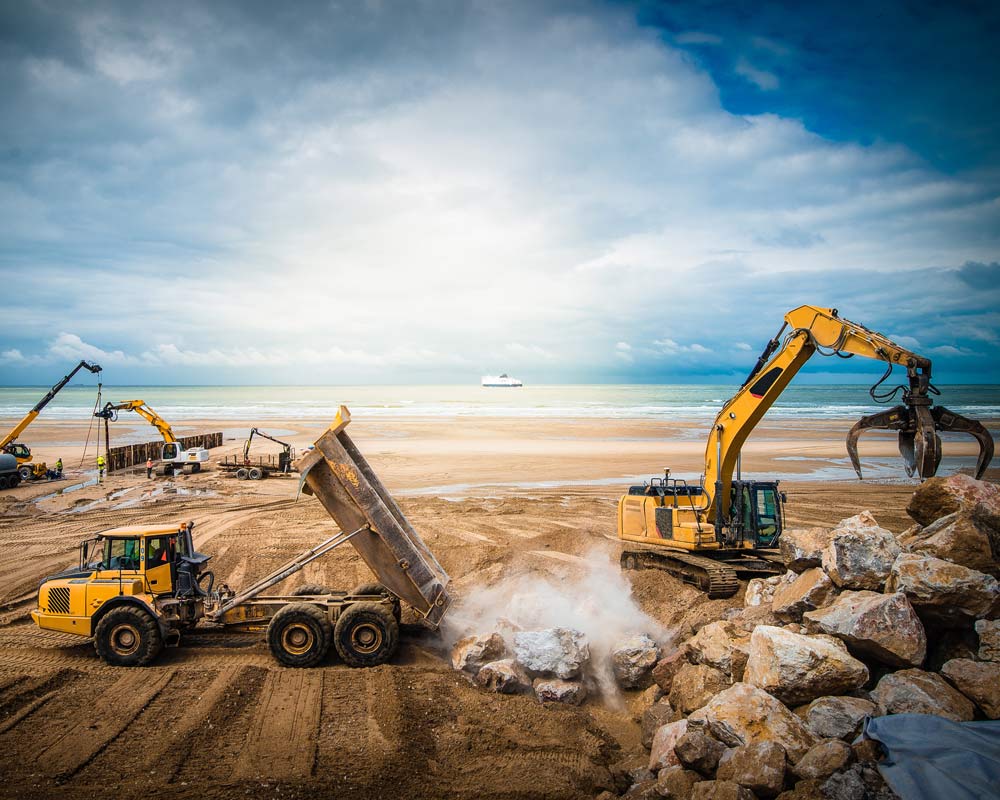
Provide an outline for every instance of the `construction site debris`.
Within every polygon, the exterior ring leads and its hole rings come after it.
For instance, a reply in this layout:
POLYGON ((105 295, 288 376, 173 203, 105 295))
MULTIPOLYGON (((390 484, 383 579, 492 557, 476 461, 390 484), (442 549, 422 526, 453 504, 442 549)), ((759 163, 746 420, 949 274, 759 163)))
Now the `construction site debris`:
POLYGON ((680 668, 687 663, 690 647, 689 643, 683 643, 680 647, 664 657, 655 665, 651 672, 651 676, 656 684, 667 694, 671 691, 673 679, 680 668))
POLYGON ((971 721, 974 717, 974 706, 972 702, 936 673, 913 668, 903 670, 883 676, 871 693, 871 698, 879 707, 880 715, 910 713, 931 714, 958 721, 971 721))
POLYGON ((612 670, 616 680, 622 688, 631 689, 647 686, 651 681, 651 671, 658 661, 660 650, 655 641, 647 634, 637 634, 621 640, 613 645, 610 654, 612 670))
POLYGON ((581 632, 566 628, 551 628, 542 630, 516 632, 513 637, 513 649, 516 660, 525 669, 532 673, 540 675, 553 675, 560 678, 567 679, 579 675, 582 668, 590 659, 590 651, 586 637, 581 632))
POLYGON ((803 623, 810 632, 828 634, 841 638, 855 656, 873 658, 887 665, 901 667, 922 665, 927 652, 927 639, 924 627, 904 594, 900 592, 888 595, 870 591, 850 591, 839 595, 830 606, 803 614, 803 623))
POLYGON ((1000 501, 1000 489, 994 484, 976 479, 964 474, 956 474, 946 477, 933 477, 921 483, 914 492, 906 510, 911 517, 922 526, 927 526, 940 519, 961 510, 971 510, 981 503, 995 509, 1000 501))
POLYGON ((937 520, 923 528, 909 532, 900 538, 900 544, 912 552, 941 558, 1000 578, 1000 535, 983 523, 984 514, 975 515, 967 509, 960 510, 937 520))
POLYGON ((690 715, 688 723, 701 728, 730 747, 763 742, 776 742, 784 748, 793 764, 817 743, 817 739, 806 727, 804 722, 770 694, 750 684, 741 682, 733 685, 716 695, 705 705, 690 715))
POLYGON ((718 780, 736 783, 760 797, 773 797, 783 789, 786 766, 786 752, 781 745, 773 741, 761 741, 738 746, 725 752, 720 759, 716 776, 718 780))
POLYGON ((558 678, 545 678, 539 677, 534 680, 533 687, 536 696, 540 702, 552 702, 567 703, 573 705, 578 705, 583 702, 587 695, 587 689, 585 683, 580 680, 565 680, 558 678))
POLYGON ((825 695, 841 694, 862 687, 869 679, 869 672, 864 663, 852 657, 842 642, 832 637, 807 636, 770 626, 759 626, 751 636, 749 658, 743 680, 768 692, 786 704, 806 703, 825 695))
POLYGON ((675 745, 675 751, 681 763, 685 766, 703 775, 710 777, 714 774, 726 749, 725 745, 698 729, 688 729, 675 745))
POLYGON ((673 766, 680 766, 680 762, 675 750, 675 746, 688 729, 688 720, 683 719, 662 725, 654 734, 651 746, 649 768, 653 772, 673 766))
POLYGON ((792 772, 798 777, 802 779, 824 780, 848 765, 852 759, 853 754, 851 748, 847 743, 837 740, 827 740, 819 743, 809 750, 792 768, 792 772))
POLYGON ((978 658, 982 661, 989 661, 1000 662, 1000 620, 978 620, 975 624, 974 629, 979 638, 978 658))
POLYGON ((485 664, 478 672, 475 677, 476 684, 489 691, 504 694, 514 694, 529 691, 532 687, 531 679, 515 660, 511 658, 507 658, 485 664))
POLYGON ((941 669, 941 674, 960 692, 975 703, 987 718, 995 720, 1000 718, 1000 663, 992 662, 981 663, 968 659, 954 659, 945 663, 941 669))
POLYGON ((992 576, 936 557, 910 553, 901 553, 894 563, 886 587, 887 592, 903 592, 922 619, 944 624, 1000 615, 1000 583, 992 576))
POLYGON ((860 732, 864 718, 877 712, 875 704, 863 698, 850 696, 828 696, 818 698, 807 705, 794 710, 804 721, 809 730, 818 737, 829 739, 853 740, 860 732))
POLYGON ((814 527, 803 529, 792 529, 784 531, 779 543, 779 548, 782 559, 787 568, 795 572, 801 572, 807 569, 821 566, 823 552, 830 542, 834 533, 834 529, 821 527, 814 527))
POLYGON ((834 532, 829 543, 822 553, 821 564, 823 569, 839 588, 876 591, 881 589, 901 548, 891 532, 879 526, 867 511, 843 522, 834 532))
POLYGON ((656 779, 657 790, 660 796, 669 800, 688 800, 691 796, 694 785, 704 780, 699 773, 677 766, 662 769, 656 779))
POLYGON ((662 726, 681 718, 682 714, 674 709, 667 698, 663 697, 643 711, 640 716, 640 730, 642 745, 647 748, 651 747, 652 740, 655 733, 662 726))
POLYGON ((496 632, 491 634, 465 637, 456 644, 452 651, 452 664, 454 669, 476 675, 485 664, 502 659, 506 654, 506 645, 502 636, 496 632))
POLYGON ((733 680, 741 680, 749 652, 749 636, 730 620, 720 620, 703 626, 688 643, 690 649, 689 658, 693 663, 707 665, 724 673, 733 680))
POLYGON ((780 585, 772 598, 772 611, 779 618, 787 622, 800 621, 803 613, 815 610, 827 604, 838 594, 838 590, 828 574, 821 567, 813 567, 804 571, 791 582, 780 585))
POLYGON ((686 714, 701 708, 708 700, 730 684, 729 678, 722 671, 706 665, 686 663, 679 668, 673 679, 669 699, 673 707, 686 714))

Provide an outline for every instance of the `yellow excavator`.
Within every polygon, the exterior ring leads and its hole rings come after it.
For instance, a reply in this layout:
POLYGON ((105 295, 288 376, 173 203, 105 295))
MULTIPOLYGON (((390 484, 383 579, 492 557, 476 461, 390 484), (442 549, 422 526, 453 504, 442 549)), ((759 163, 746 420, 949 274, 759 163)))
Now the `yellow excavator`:
POLYGON ((175 472, 183 470, 185 466, 190 467, 191 472, 200 472, 203 464, 209 460, 209 452, 206 448, 194 447, 185 450, 173 432, 170 424, 158 414, 142 400, 130 400, 115 404, 109 402, 100 410, 93 415, 105 421, 105 441, 109 439, 107 431, 108 423, 118 420, 118 411, 131 411, 140 415, 156 428, 164 440, 161 454, 162 474, 171 475, 175 472))
POLYGON ((46 464, 32 462, 31 450, 26 444, 16 441, 17 437, 38 417, 41 412, 63 387, 68 384, 80 369, 85 369, 94 374, 101 374, 102 368, 98 365, 81 360, 78 365, 58 382, 49 391, 0 441, 0 451, 14 456, 18 464, 19 479, 25 481, 45 477, 47 470, 46 464))
POLYGON ((703 476, 695 484, 666 475, 630 489, 618 502, 618 536, 625 543, 620 560, 624 569, 661 568, 707 592, 710 597, 731 597, 739 588, 738 578, 783 572, 776 549, 782 532, 784 495, 776 480, 743 480, 739 474, 740 450, 747 437, 804 364, 816 353, 845 359, 858 356, 887 362, 886 374, 869 390, 873 401, 888 402, 901 393, 901 405, 860 419, 848 433, 847 450, 857 474, 862 477, 856 442, 865 429, 897 430, 899 447, 907 474, 927 478, 936 473, 941 457, 940 431, 966 432, 976 438, 980 446, 975 473, 980 478, 993 458, 994 440, 982 424, 934 404, 930 396, 940 394, 931 382, 931 361, 908 350, 883 335, 840 317, 837 310, 803 305, 787 313, 780 331, 770 340, 744 384, 717 414, 706 448, 703 476), (887 391, 879 389, 897 365, 906 369, 907 384, 887 391))

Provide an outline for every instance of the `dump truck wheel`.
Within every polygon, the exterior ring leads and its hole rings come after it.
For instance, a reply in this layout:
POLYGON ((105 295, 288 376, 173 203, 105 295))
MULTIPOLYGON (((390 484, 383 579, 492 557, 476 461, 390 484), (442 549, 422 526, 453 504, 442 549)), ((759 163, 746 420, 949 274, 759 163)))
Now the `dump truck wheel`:
POLYGON ((370 602, 359 602, 348 607, 341 615, 336 624, 334 632, 334 643, 338 653, 346 664, 355 667, 375 666, 387 662, 395 652, 398 644, 399 626, 391 611, 382 604, 370 602))
POLYGON ((240 468, 236 470, 235 477, 239 480, 246 480, 248 477, 248 470, 244 468, 240 468))
POLYGON ((268 644, 272 654, 281 664, 291 667, 311 667, 319 663, 326 655, 329 649, 332 631, 328 618, 320 608, 306 603, 291 603, 280 609, 271 620, 267 632, 268 644))
POLYGON ((381 583, 375 582, 371 582, 361 584, 353 589, 351 595, 381 595, 389 597, 393 600, 393 614, 398 624, 401 619, 401 606, 399 598, 397 597, 381 583))
POLYGON ((95 651, 108 664, 114 666, 144 666, 152 662, 162 649, 162 640, 158 625, 151 615, 143 609, 133 606, 127 606, 110 610, 98 623, 94 637, 95 651))
POLYGON ((0 490, 6 489, 10 486, 8 476, 4 475, 0 477, 0 490))
POLYGON ((315 584, 305 584, 298 587, 290 593, 290 596, 306 596, 327 595, 332 594, 333 590, 326 586, 315 584))
POLYGON ((264 477, 264 471, 257 467, 254 467, 249 470, 248 476, 250 480, 262 480, 264 477))
POLYGON ((16 488, 21 481, 21 476, 16 472, 9 476, 9 488, 16 488))

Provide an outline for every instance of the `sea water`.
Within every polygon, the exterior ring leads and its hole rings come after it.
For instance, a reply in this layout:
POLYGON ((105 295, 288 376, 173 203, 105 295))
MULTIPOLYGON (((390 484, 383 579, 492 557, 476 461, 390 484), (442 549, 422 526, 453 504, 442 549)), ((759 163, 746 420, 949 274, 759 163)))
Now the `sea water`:
MULTIPOLYGON (((514 388, 444 385, 332 386, 103 386, 100 403, 142 399, 170 422, 197 419, 241 420, 294 419, 332 420, 340 404, 347 405, 356 418, 437 418, 482 417, 562 419, 639 419, 700 421, 713 418, 723 404, 739 387, 734 385, 542 385, 514 388)), ((807 385, 788 387, 767 415, 769 419, 855 418, 887 408, 872 401, 865 385, 807 385)), ((943 387, 935 403, 979 420, 1000 419, 1000 385, 956 385, 943 387)), ((96 406, 96 385, 80 384, 66 387, 43 411, 47 419, 87 419, 96 406)), ((0 387, 0 419, 20 419, 45 393, 49 387, 0 387)))

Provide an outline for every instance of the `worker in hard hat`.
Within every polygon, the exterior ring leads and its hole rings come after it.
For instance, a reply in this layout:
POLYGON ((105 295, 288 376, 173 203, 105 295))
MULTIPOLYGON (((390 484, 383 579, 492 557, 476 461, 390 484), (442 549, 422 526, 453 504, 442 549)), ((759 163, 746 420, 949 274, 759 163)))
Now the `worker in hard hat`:
POLYGON ((61 478, 63 473, 63 462, 60 456, 55 465, 55 472, 57 477, 61 478))
POLYGON ((105 472, 106 464, 104 456, 98 454, 97 459, 97 465, 99 476, 99 480, 103 480, 105 472))
POLYGON ((147 479, 151 478, 153 469, 153 460, 148 456, 146 463, 146 467, 147 479))

